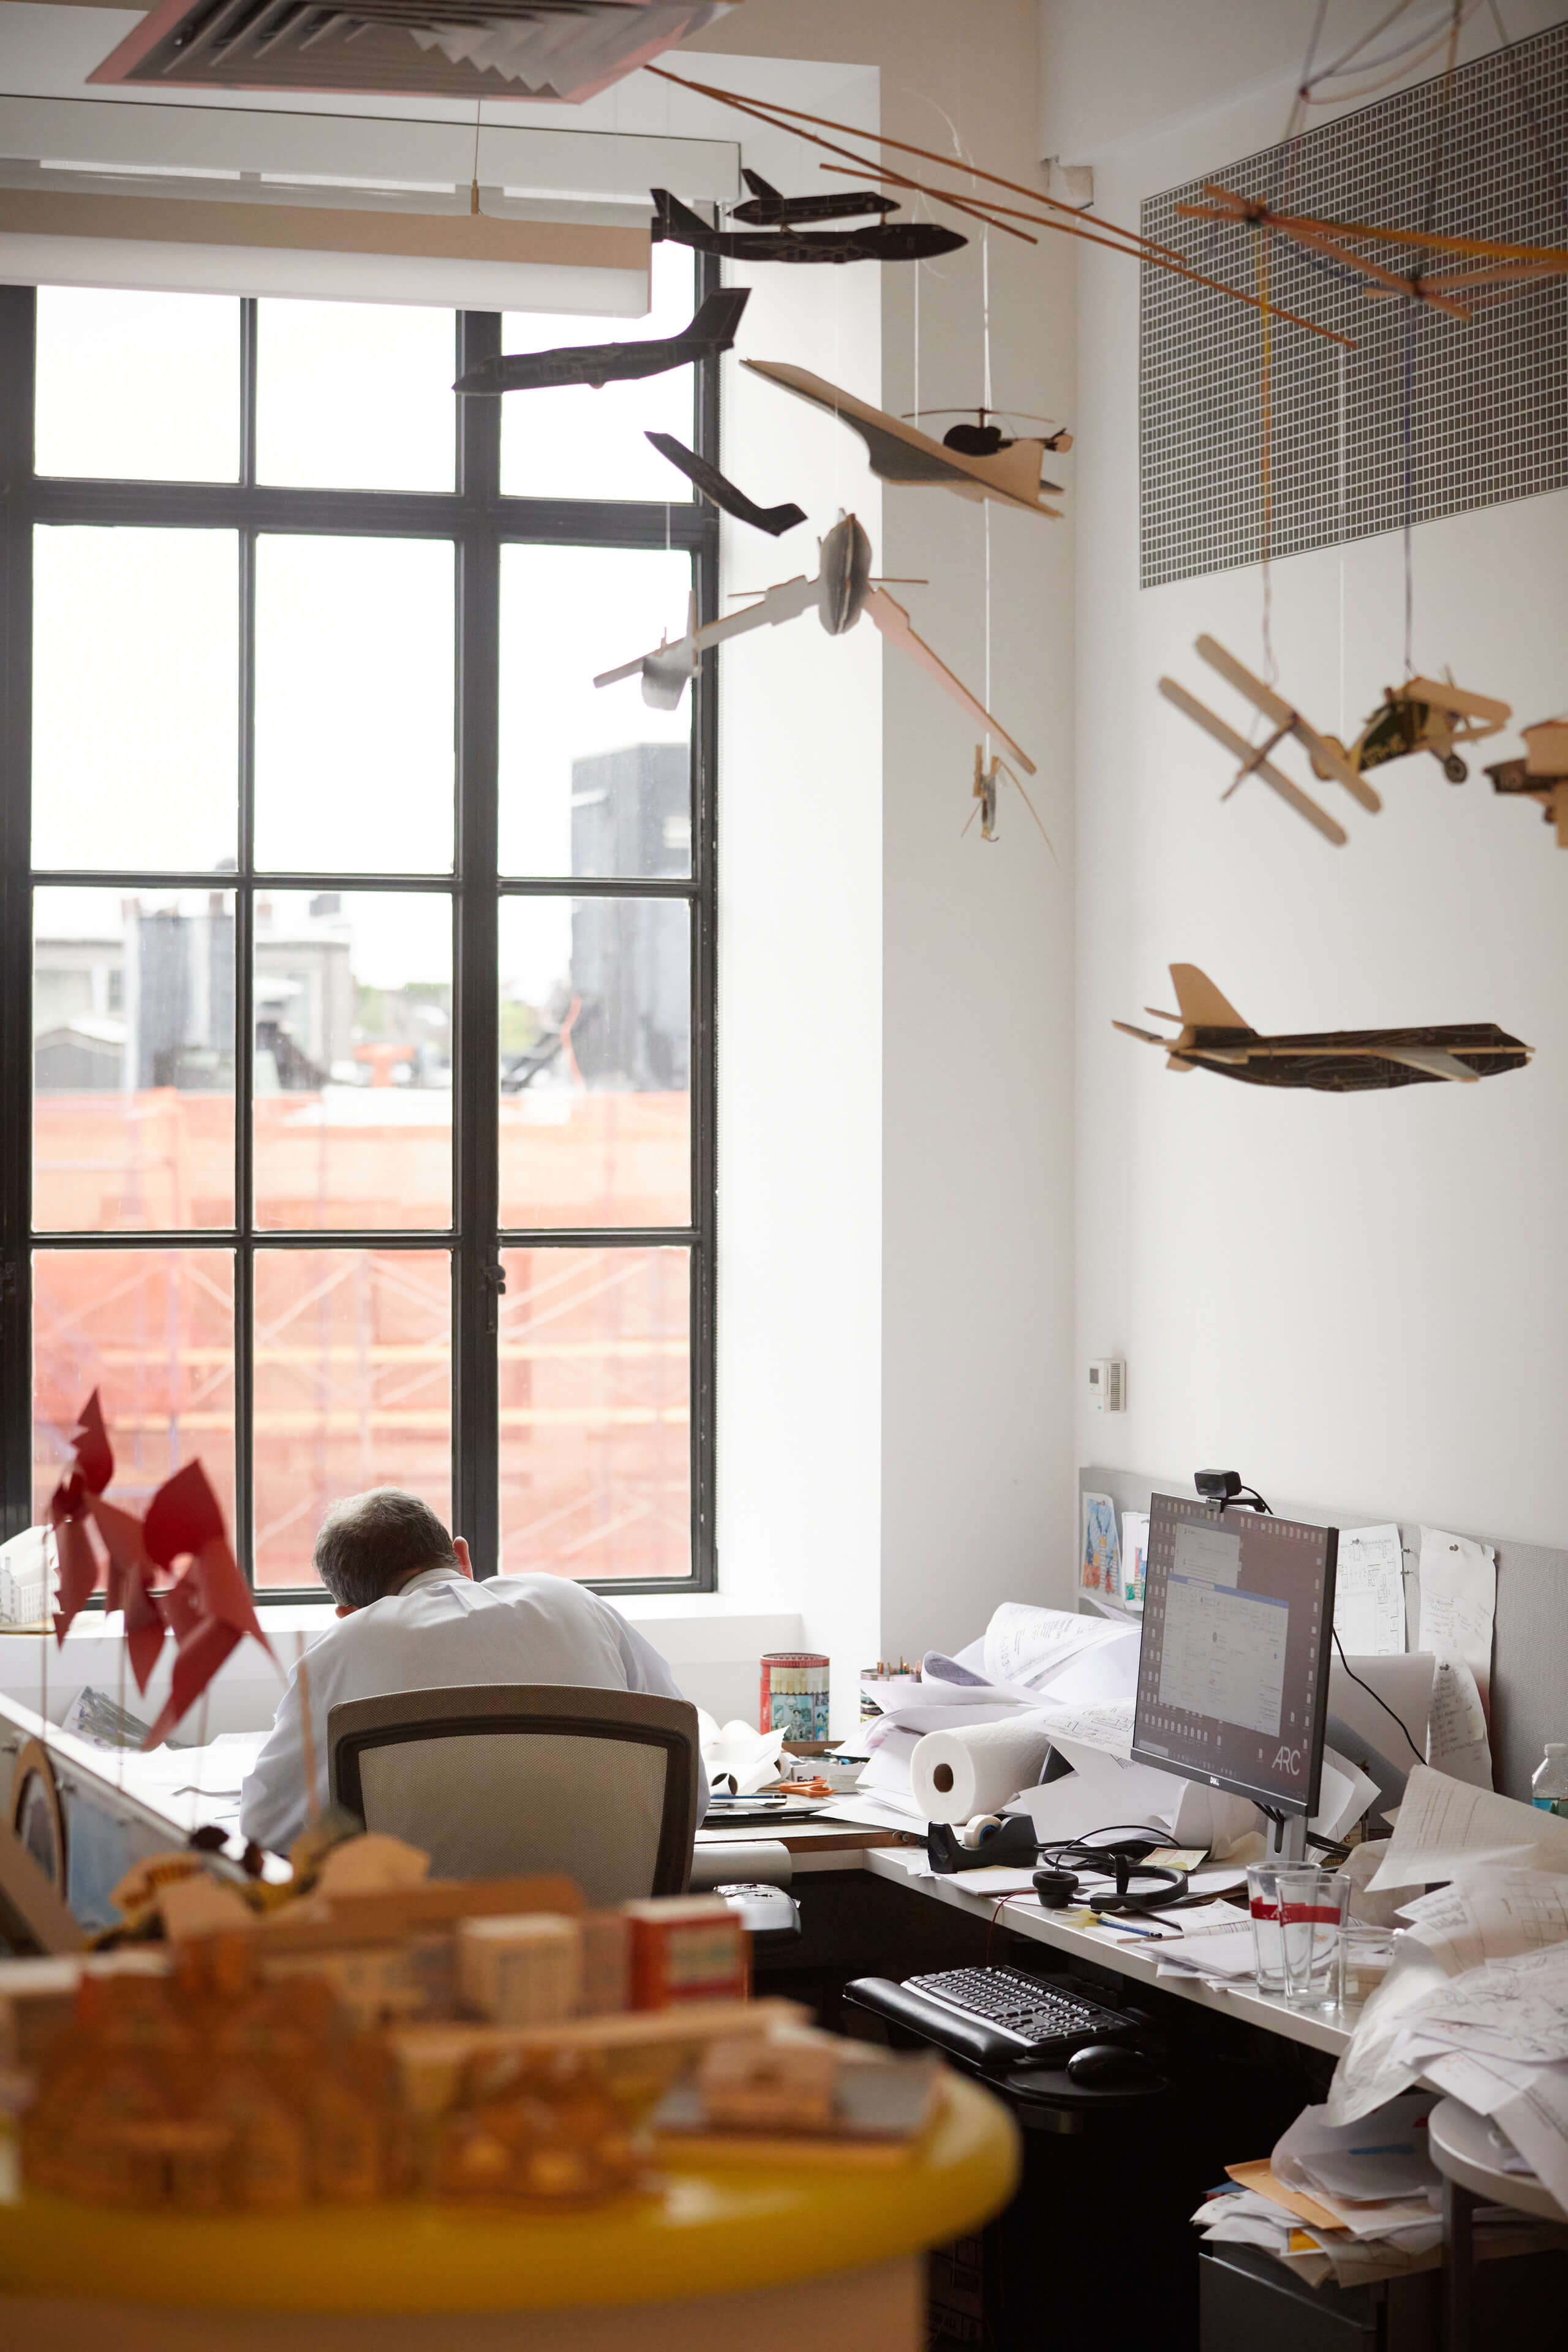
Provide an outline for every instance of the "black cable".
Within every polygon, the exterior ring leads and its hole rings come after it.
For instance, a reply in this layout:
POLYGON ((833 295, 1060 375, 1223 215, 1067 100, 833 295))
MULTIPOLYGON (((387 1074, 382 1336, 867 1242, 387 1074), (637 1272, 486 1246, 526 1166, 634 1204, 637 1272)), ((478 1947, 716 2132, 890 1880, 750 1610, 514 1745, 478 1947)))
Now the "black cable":
POLYGON ((1339 1650, 1341 1662, 1346 1675, 1363 1689, 1397 1725, 1418 1763, 1426 1764, 1426 1759, 1418 1748, 1403 1719, 1396 1713, 1377 1693, 1349 1667, 1342 1639, 1334 1628, 1332 1640, 1339 1650))

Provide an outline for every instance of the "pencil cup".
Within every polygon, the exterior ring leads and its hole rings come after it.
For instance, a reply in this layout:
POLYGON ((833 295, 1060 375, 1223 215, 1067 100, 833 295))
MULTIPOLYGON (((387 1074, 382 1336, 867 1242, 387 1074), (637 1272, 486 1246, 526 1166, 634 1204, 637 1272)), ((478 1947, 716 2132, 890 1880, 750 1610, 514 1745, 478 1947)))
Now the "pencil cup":
POLYGON ((1286 2001, 1296 2007, 1326 2006, 1334 1999, 1336 1961, 1350 1900, 1351 1882, 1348 1874, 1310 1864, 1281 1866, 1277 1874, 1278 1912, 1286 2001))

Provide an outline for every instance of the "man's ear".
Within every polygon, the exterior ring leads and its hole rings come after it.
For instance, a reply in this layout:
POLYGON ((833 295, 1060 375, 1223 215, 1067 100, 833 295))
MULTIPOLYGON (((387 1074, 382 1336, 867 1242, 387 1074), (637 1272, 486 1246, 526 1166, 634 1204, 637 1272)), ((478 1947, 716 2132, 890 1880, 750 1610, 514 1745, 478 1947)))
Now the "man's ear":
POLYGON ((468 1548, 465 1538, 460 1536, 454 1538, 453 1549, 460 1571, 465 1578, 472 1580, 473 1573, 468 1548))
POLYGON ((346 1618, 356 1612, 354 1609, 347 1605, 339 1603, 335 1609, 335 1615, 341 1619, 346 1618))

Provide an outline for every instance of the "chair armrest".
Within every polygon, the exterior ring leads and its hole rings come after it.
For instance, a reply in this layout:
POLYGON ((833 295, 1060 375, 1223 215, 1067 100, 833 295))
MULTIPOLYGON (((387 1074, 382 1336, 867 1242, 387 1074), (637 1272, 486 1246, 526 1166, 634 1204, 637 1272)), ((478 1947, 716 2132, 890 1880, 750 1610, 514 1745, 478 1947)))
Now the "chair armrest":
POLYGON ((749 1883, 788 1887, 792 1882, 793 1862, 788 1848, 781 1842, 742 1843, 726 1841, 698 1844, 694 1847, 689 1889, 693 1893, 709 1891, 721 1885, 749 1883))

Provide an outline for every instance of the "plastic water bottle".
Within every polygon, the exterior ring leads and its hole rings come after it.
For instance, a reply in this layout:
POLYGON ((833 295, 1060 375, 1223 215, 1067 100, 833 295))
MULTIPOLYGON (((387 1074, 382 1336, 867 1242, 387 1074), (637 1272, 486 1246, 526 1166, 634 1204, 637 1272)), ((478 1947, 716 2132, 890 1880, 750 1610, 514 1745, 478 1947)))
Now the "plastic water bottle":
POLYGON ((1568 1743, 1546 1743, 1542 1763, 1532 1777, 1532 1806, 1568 1817, 1568 1743))

